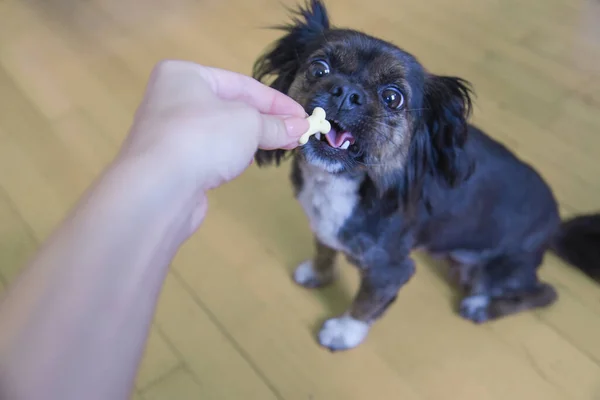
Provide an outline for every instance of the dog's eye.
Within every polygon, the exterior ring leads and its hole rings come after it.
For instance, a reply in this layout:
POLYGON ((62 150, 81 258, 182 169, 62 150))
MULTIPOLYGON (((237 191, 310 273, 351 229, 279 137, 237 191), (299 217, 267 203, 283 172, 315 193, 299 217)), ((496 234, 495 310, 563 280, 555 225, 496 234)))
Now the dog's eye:
POLYGON ((309 65, 308 71, 311 76, 319 78, 329 74, 330 72, 330 68, 328 64, 324 61, 320 60, 316 60, 309 65))
POLYGON ((384 102, 389 108, 394 109, 398 109, 403 106, 404 102, 404 98, 401 92, 394 88, 387 88, 382 93, 382 98, 384 102))

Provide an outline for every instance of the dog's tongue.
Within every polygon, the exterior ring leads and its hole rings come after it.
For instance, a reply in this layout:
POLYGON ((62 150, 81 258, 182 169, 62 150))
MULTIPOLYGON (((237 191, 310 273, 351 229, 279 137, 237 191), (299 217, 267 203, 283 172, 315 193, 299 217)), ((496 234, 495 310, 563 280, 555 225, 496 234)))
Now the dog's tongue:
POLYGON ((354 137, 351 133, 346 131, 340 132, 336 132, 336 130, 332 128, 326 135, 326 139, 331 147, 337 148, 341 147, 344 142, 349 141, 351 145, 354 141, 354 137))

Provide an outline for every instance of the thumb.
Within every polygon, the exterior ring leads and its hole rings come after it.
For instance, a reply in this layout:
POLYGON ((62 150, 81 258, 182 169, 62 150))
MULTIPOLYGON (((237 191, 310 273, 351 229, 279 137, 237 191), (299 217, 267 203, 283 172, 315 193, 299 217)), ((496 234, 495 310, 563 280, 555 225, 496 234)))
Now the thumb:
POLYGON ((262 128, 259 137, 259 148, 265 150, 270 150, 283 148, 295 147, 298 143, 299 137, 307 131, 309 127, 309 123, 305 118, 268 115, 262 114, 262 128))

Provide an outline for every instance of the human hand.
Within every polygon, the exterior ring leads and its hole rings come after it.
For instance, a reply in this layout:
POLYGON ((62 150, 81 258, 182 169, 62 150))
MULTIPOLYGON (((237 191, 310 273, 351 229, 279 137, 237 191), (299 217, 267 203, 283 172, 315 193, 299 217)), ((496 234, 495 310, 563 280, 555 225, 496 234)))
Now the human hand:
MULTIPOLYGON (((136 113, 133 126, 121 150, 118 161, 145 160, 140 169, 141 179, 152 179, 165 183, 163 191, 172 191, 176 181, 178 190, 183 187, 181 196, 195 196, 197 204, 191 215, 192 230, 196 229, 206 213, 206 192, 240 175, 252 162, 255 153, 258 148, 268 150, 280 148, 291 149, 297 146, 299 138, 309 127, 304 109, 289 97, 249 77, 224 70, 211 68, 184 61, 165 61, 158 64, 153 71, 142 102, 136 113)), ((152 185, 161 190, 160 183, 152 185)))
POLYGON ((134 125, 123 148, 123 155, 152 156, 160 168, 171 168, 182 177, 191 178, 200 190, 212 189, 238 176, 251 164, 254 154, 258 148, 269 150, 279 148, 291 149, 297 146, 299 137, 308 129, 307 115, 302 107, 290 98, 249 77, 224 70, 211 68, 184 61, 164 61, 156 66, 151 76, 143 101, 136 114, 134 125))

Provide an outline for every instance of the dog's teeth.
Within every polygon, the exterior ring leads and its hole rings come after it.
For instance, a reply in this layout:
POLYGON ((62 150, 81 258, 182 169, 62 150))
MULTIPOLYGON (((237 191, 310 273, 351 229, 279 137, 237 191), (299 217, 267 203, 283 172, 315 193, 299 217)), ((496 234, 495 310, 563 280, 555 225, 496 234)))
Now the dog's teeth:
POLYGON ((345 150, 349 148, 350 144, 350 142, 349 141, 345 141, 340 148, 345 150))
POLYGON ((315 138, 318 140, 321 140, 321 133, 319 132, 315 134, 315 138))

